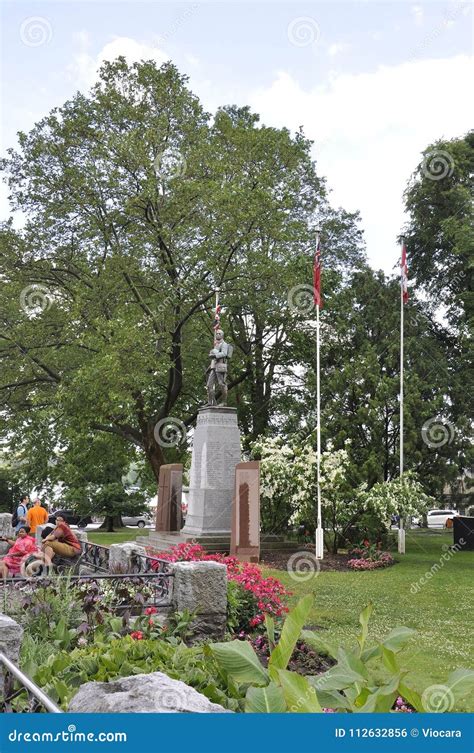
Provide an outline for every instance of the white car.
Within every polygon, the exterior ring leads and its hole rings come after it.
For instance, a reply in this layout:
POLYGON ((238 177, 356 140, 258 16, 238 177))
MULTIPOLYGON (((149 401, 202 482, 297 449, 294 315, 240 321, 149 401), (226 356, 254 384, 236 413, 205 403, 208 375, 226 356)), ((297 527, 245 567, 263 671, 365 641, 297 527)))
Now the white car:
POLYGON ((147 526, 153 525, 153 521, 151 519, 148 515, 143 515, 139 516, 122 516, 122 521, 125 526, 136 526, 140 528, 144 528, 147 526))
POLYGON ((428 511, 427 516, 427 524, 428 528, 445 528, 447 519, 451 518, 459 515, 459 512, 451 509, 447 510, 441 510, 437 509, 428 511))

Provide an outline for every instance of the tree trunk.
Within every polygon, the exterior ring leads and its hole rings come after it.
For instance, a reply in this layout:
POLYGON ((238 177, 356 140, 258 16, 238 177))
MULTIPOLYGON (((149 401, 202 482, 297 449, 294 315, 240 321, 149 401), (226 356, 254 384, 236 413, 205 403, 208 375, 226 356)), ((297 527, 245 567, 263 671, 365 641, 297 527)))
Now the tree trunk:
POLYGON ((159 475, 161 466, 164 464, 165 460, 162 448, 156 441, 152 431, 151 433, 151 437, 149 433, 145 442, 145 454, 155 477, 157 486, 159 483, 159 475))
POLYGON ((98 530, 105 531, 111 533, 115 531, 115 528, 124 528, 123 523, 120 515, 106 515, 103 522, 98 530))

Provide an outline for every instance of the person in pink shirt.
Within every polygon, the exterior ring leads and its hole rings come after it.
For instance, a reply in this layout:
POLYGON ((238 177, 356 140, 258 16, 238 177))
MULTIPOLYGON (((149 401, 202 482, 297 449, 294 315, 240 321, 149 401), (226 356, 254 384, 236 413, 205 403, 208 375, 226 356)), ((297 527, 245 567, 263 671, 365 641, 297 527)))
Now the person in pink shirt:
POLYGON ((11 577, 20 573, 22 563, 27 556, 38 551, 35 539, 30 535, 30 528, 26 525, 22 525, 17 532, 17 539, 11 539, 7 538, 2 540, 7 541, 11 546, 8 552, 0 561, 0 577, 5 578, 11 577))

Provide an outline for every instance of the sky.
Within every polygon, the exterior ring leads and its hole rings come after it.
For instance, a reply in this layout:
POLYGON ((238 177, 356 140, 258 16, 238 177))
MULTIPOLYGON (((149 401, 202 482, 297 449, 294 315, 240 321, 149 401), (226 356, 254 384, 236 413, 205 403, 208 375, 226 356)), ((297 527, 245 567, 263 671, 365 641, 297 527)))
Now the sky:
MULTIPOLYGON (((2 36, 1 69, 1 151, 16 145, 16 132, 27 131, 42 117, 81 90, 87 92, 102 61, 123 54, 131 61, 154 58, 159 64, 170 58, 189 79, 189 85, 210 113, 225 104, 250 105, 265 125, 289 128, 293 133, 302 125, 306 136, 314 141, 313 154, 320 174, 326 177, 332 205, 360 212, 369 261, 374 268, 390 273, 398 260, 397 238, 406 220, 403 211, 403 192, 426 147, 437 140, 461 136, 473 127, 472 68, 473 52, 473 5, 457 0, 438 2, 375 2, 371 0, 305 3, 293 2, 192 2, 188 3, 111 1, 7 2, 1 4, 2 36)), ((7 188, 0 186, 0 218, 9 216, 7 188)))

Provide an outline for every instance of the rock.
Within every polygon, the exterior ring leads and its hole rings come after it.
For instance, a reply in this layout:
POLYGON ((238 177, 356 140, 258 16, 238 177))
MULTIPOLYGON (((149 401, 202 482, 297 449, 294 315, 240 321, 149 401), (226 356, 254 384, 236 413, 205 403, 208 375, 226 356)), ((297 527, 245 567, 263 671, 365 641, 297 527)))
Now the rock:
POLYGON ((145 548, 134 543, 125 543, 121 544, 112 544, 109 548, 109 573, 131 573, 131 563, 134 554, 146 555, 146 551, 145 548))
POLYGON ((160 672, 155 672, 150 674, 125 677, 107 682, 89 682, 81 686, 69 705, 68 712, 81 713, 230 713, 220 705, 212 703, 203 695, 181 681, 175 680, 160 672))
POLYGON ((196 618, 192 625, 193 637, 198 640, 204 638, 220 639, 224 636, 227 612, 227 571, 225 565, 215 562, 178 562, 173 565, 174 576, 173 593, 173 607, 178 611, 188 610, 196 613, 196 618))
MULTIPOLYGON (((23 633, 23 627, 6 615, 0 613, 0 650, 9 659, 14 663, 18 665, 19 657, 19 653, 21 645, 23 633)), ((3 694, 4 680, 2 671, 0 671, 0 700, 3 694)))

